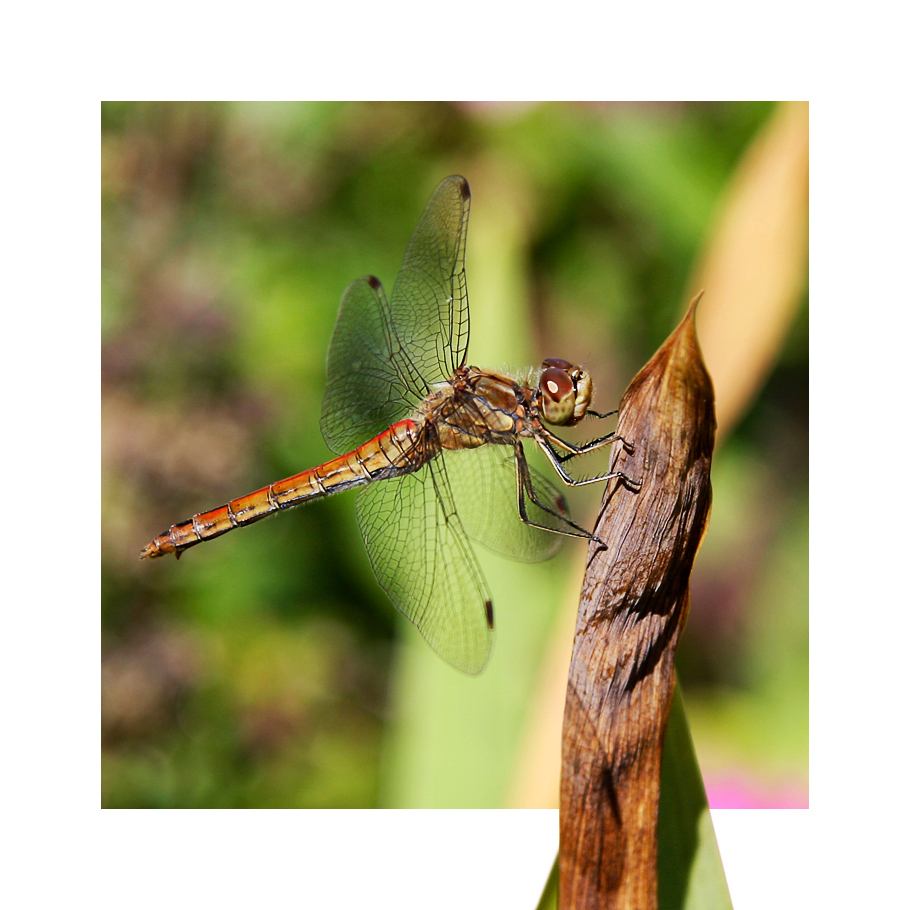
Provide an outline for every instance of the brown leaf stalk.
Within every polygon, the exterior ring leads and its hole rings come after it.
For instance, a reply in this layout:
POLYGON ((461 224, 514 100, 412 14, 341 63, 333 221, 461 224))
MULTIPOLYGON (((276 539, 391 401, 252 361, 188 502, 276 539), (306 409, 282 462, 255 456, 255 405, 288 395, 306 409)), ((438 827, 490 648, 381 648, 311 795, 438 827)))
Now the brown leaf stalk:
POLYGON ((612 468, 641 483, 639 488, 620 479, 609 482, 588 555, 588 568, 581 596, 563 725, 560 819, 560 909, 566 910, 648 910, 657 908, 657 824, 661 754, 674 684, 674 653, 688 612, 688 582, 695 555, 707 524, 711 498, 709 473, 716 429, 712 383, 702 361, 694 329, 695 298, 680 325, 634 379, 622 399, 617 432, 630 446, 615 446, 612 468))

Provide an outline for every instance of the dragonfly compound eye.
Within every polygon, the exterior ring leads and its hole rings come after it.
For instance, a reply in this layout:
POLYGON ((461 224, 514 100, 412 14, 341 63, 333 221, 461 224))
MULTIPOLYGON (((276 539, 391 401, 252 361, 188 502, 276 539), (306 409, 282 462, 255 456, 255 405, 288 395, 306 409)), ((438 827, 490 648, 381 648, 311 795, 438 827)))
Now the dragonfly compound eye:
POLYGON ((565 425, 574 420, 576 398, 575 385, 568 373, 563 369, 556 367, 549 367, 542 372, 539 385, 541 395, 543 415, 546 421, 554 425, 565 425))

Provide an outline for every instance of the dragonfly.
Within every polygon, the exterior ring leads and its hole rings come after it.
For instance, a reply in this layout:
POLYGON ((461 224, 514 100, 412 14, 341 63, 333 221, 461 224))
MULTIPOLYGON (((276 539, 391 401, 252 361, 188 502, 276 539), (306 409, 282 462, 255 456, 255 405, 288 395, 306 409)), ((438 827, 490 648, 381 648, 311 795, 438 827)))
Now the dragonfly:
POLYGON ((623 440, 613 432, 578 446, 556 435, 550 428, 573 426, 585 419, 609 417, 590 408, 594 388, 588 370, 557 357, 544 360, 541 368, 520 379, 467 364, 469 321, 465 258, 470 192, 465 178, 451 175, 436 188, 409 243, 390 300, 378 279, 369 275, 352 282, 343 295, 329 351, 320 426, 326 444, 338 457, 171 526, 141 550, 142 559, 174 554, 289 508, 358 486, 357 521, 377 580, 397 609, 415 625, 432 648, 456 669, 475 676, 486 667, 492 650, 495 628, 492 597, 473 548, 474 541, 513 559, 533 563, 553 556, 565 537, 597 539, 572 520, 562 492, 527 462, 523 441, 536 443, 565 485, 576 486, 626 476, 616 471, 578 479, 565 468, 570 459, 623 440))

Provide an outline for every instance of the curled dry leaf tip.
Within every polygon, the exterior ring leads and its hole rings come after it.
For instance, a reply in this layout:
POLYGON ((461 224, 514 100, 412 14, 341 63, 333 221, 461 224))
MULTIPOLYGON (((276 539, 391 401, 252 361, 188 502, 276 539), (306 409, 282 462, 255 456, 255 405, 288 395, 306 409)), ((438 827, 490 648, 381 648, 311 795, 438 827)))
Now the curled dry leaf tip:
POLYGON ((674 654, 688 610, 688 585, 691 568, 708 520, 711 499, 710 468, 716 428, 713 387, 701 357, 693 322, 699 294, 692 302, 683 320, 628 387, 620 407, 617 434, 630 445, 615 445, 611 470, 625 474, 608 485, 590 549, 578 616, 563 726, 560 826, 560 909, 629 908, 640 910, 657 907, 656 840, 661 751, 674 687, 674 654))

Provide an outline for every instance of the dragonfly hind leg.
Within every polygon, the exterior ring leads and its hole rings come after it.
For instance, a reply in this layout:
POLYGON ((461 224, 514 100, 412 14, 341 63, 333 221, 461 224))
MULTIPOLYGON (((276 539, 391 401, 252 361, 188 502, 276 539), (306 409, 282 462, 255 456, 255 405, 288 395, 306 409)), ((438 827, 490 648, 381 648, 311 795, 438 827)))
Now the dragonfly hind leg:
POLYGON ((522 521, 529 526, 539 528, 550 532, 603 543, 587 530, 573 522, 567 515, 567 506, 562 505, 562 511, 558 511, 559 501, 554 499, 553 504, 558 508, 553 508, 542 501, 533 484, 531 473, 520 443, 515 448, 515 456, 517 467, 517 494, 519 514, 522 521), (551 525, 532 520, 528 514, 525 498, 525 492, 534 506, 555 519, 551 525))

